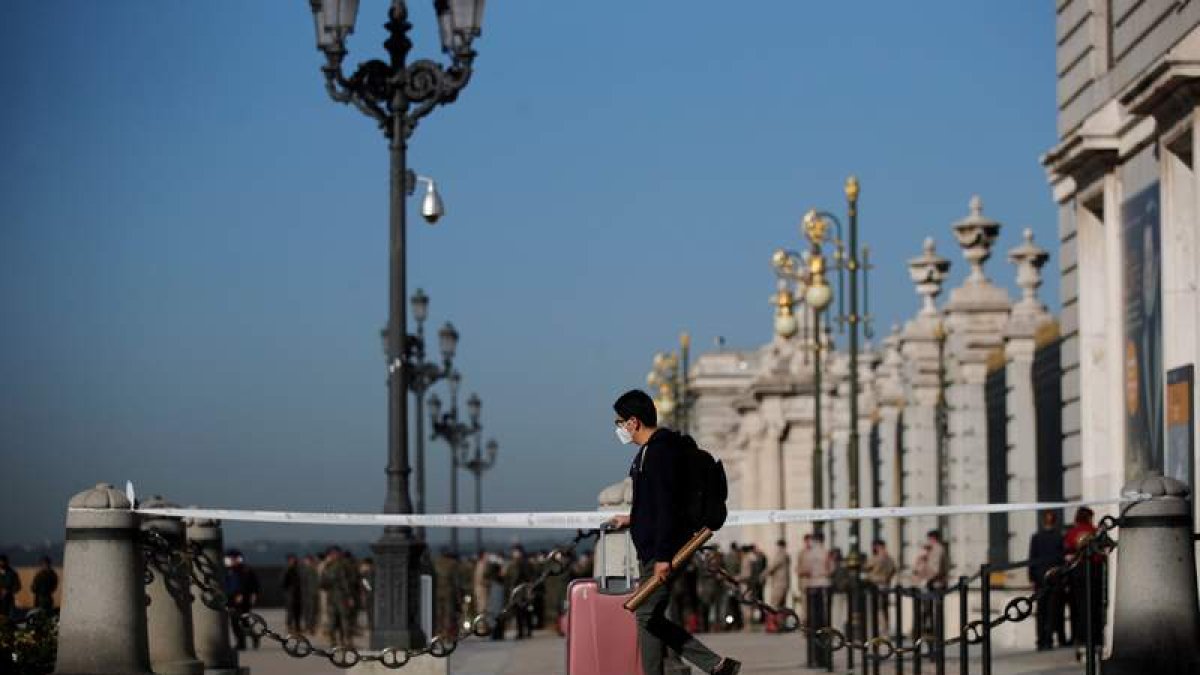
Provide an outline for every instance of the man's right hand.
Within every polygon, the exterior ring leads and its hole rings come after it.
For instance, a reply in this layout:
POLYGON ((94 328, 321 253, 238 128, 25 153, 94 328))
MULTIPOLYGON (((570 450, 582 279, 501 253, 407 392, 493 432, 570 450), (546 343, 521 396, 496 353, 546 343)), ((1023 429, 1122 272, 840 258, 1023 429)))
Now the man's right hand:
POLYGON ((612 531, 620 531, 628 528, 631 523, 631 519, 629 515, 616 515, 609 519, 606 524, 612 531))

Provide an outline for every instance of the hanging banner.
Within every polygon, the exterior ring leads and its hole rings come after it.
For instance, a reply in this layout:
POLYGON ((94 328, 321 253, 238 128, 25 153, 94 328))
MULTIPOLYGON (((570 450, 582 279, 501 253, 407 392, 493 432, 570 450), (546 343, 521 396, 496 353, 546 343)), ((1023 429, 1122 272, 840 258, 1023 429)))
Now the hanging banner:
POLYGON ((1164 471, 1163 427, 1162 314, 1161 285, 1160 185, 1156 182, 1124 202, 1121 213, 1123 259, 1124 365, 1126 424, 1125 480, 1136 480, 1150 471, 1164 471))

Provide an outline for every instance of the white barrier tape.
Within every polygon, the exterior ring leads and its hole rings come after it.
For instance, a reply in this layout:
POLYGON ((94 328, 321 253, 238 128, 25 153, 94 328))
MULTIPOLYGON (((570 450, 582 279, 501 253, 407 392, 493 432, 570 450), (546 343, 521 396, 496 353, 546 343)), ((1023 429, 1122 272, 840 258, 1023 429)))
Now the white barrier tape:
MULTIPOLYGON (((137 513, 156 516, 291 524, 522 529, 591 529, 599 527, 618 511, 451 514, 374 514, 326 513, 192 508, 138 508, 137 513)), ((730 512, 725 527, 854 519, 875 519, 909 517, 973 515, 1072 508, 1086 505, 1101 506, 1148 499, 1148 495, 1130 494, 1116 498, 1055 502, 1004 504, 890 507, 850 509, 792 510, 742 510, 730 512)), ((72 508, 71 511, 90 511, 95 509, 72 508)))

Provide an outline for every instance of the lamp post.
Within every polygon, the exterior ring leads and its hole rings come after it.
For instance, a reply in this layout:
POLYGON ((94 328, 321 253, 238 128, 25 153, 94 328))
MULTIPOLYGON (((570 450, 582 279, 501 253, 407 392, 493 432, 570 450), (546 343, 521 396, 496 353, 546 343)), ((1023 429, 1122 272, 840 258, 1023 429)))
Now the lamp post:
MULTIPOLYGON (((406 346, 407 361, 411 364, 408 380, 408 388, 414 395, 416 405, 415 424, 416 453, 415 460, 414 513, 426 513, 426 504, 424 408, 425 395, 429 388, 453 372, 453 361, 460 335, 451 323, 446 322, 438 332, 439 349, 442 357, 442 365, 427 361, 424 328, 428 315, 429 298, 422 289, 418 289, 409 300, 416 327, 415 333, 409 336, 406 346)), ((418 538, 424 542, 424 528, 418 528, 418 538)), ((383 334, 385 352, 387 348, 387 332, 385 328, 383 334)))
MULTIPOLYGON (((475 476, 475 513, 482 513, 482 499, 481 482, 482 474, 494 466, 497 456, 499 447, 496 439, 490 439, 484 447, 481 433, 477 438, 474 456, 468 459, 464 457, 463 466, 475 476)), ((475 531, 476 554, 481 556, 483 552, 482 535, 482 529, 477 527, 475 531)))
MULTIPOLYGON (((834 261, 838 274, 838 323, 843 329, 849 325, 848 349, 849 353, 849 410, 850 426, 848 456, 848 494, 849 508, 855 509, 860 507, 859 447, 860 443, 858 407, 859 385, 858 361, 859 343, 859 325, 863 324, 866 338, 871 337, 868 291, 865 274, 863 286, 863 313, 859 314, 859 272, 869 270, 869 251, 865 247, 859 252, 857 207, 859 192, 859 183, 853 175, 845 181, 844 189, 847 205, 849 240, 843 240, 841 220, 827 211, 810 210, 805 215, 801 226, 811 242, 823 241, 830 221, 836 228, 834 261), (849 281, 848 293, 843 293, 843 272, 848 272, 849 281), (842 310, 848 303, 848 311, 842 310)), ((817 245, 809 257, 809 286, 804 295, 815 294, 814 299, 829 303, 831 290, 826 282, 814 287, 815 279, 824 279, 824 262, 817 245)), ((860 545, 861 523, 855 519, 850 521, 850 542, 846 565, 852 572, 857 588, 863 560, 860 545)), ((852 635, 858 635, 863 625, 862 609, 856 601, 851 612, 852 635)), ((784 251, 775 253, 776 267, 786 269, 790 266, 794 269, 796 265, 794 254, 784 251)))
MULTIPOLYGON (((776 334, 784 338, 791 338, 799 332, 800 326, 793 309, 802 303, 810 309, 812 323, 811 336, 806 333, 805 339, 811 339, 814 356, 814 431, 812 469, 813 493, 813 509, 823 509, 823 482, 822 373, 824 351, 821 317, 832 301, 832 290, 826 277, 826 263, 822 249, 825 238, 825 221, 805 219, 801 231, 810 243, 809 250, 804 253, 781 248, 772 255, 772 265, 780 279, 777 292, 771 300, 776 306, 774 325, 776 334), (797 292, 793 293, 788 281, 795 284, 797 292)), ((823 531, 823 523, 814 523, 815 532, 823 531)))
POLYGON ((680 352, 665 353, 661 352, 655 354, 652 367, 646 378, 647 384, 651 389, 658 389, 658 394, 654 402, 664 424, 668 424, 684 434, 689 433, 690 413, 694 400, 687 386, 687 375, 689 363, 690 335, 686 332, 680 334, 680 352))
MULTIPOLYGON (((469 441, 472 436, 481 434, 482 428, 480 423, 481 401, 477 395, 473 393, 467 399, 468 421, 459 421, 458 416, 458 392, 461 381, 461 375, 456 371, 446 377, 451 398, 449 411, 443 414, 441 401, 434 394, 429 397, 429 405, 433 431, 432 437, 445 439, 450 451, 450 513, 458 513, 458 492, 457 469, 464 464, 469 441)), ((451 549, 456 555, 459 551, 458 528, 451 528, 451 549)))
MULTIPOLYGON (((349 78, 342 71, 347 36, 354 31, 359 0, 310 0, 318 47, 327 58, 322 70, 328 94, 336 102, 351 104, 379 125, 390 146, 390 219, 388 333, 388 453, 385 513, 412 513, 412 503, 409 491, 407 381, 409 376, 406 355, 405 200, 418 181, 406 165, 406 145, 418 122, 437 106, 452 103, 470 79, 475 54, 471 45, 479 33, 485 0, 435 0, 442 48, 451 58, 447 68, 427 59, 407 62, 412 45, 408 35, 411 28, 405 0, 393 0, 386 26, 388 37, 384 44, 389 60, 372 59, 360 64, 349 78)), ((408 527, 390 527, 374 548, 376 559, 375 618, 370 643, 375 648, 386 646, 409 648, 425 645, 425 637, 419 627, 419 568, 422 550, 408 527)), ((422 205, 423 215, 431 222, 441 216, 441 205, 431 181, 422 205)))

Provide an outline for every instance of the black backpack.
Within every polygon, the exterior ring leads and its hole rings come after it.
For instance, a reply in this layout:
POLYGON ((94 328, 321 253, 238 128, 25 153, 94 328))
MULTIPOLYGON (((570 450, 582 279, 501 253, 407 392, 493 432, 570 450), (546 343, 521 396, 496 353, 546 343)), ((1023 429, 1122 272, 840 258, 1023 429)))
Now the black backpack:
POLYGON ((726 503, 728 495, 727 479, 723 463, 708 452, 700 448, 691 436, 681 435, 681 444, 685 452, 684 462, 687 488, 684 505, 689 528, 694 532, 706 527, 714 531, 719 530, 725 523, 728 513, 726 503))

